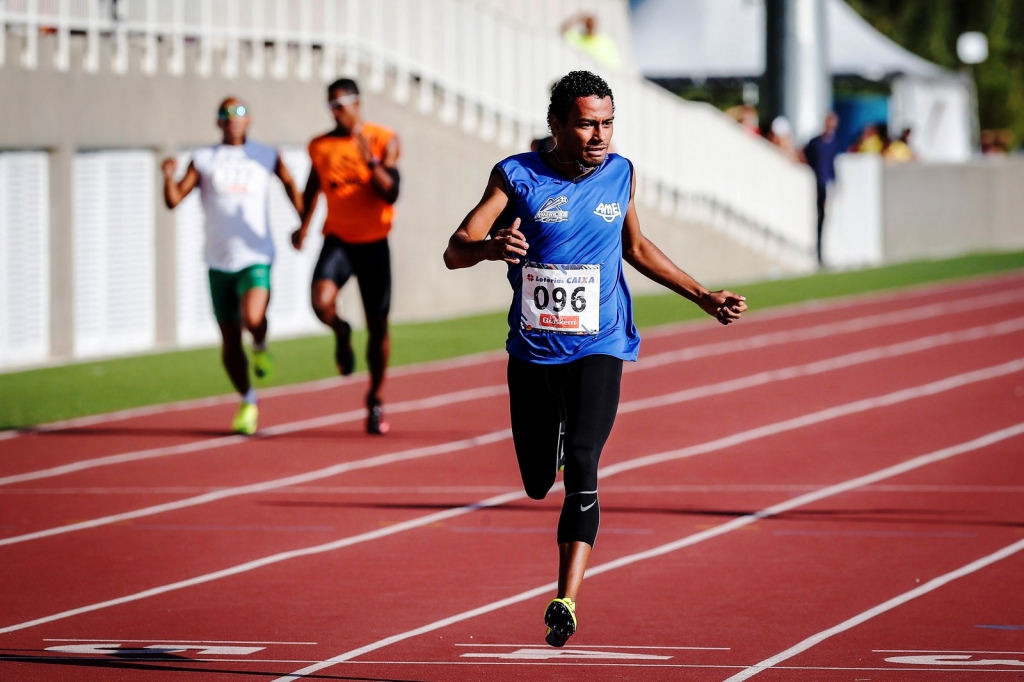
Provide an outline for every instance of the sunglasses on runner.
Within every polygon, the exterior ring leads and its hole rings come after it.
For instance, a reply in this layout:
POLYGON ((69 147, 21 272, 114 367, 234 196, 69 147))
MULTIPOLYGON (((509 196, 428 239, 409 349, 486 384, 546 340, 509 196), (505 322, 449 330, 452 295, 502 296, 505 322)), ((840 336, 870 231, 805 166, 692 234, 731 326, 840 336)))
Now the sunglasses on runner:
POLYGON ((358 94, 350 93, 328 102, 328 108, 332 110, 336 110, 353 103, 358 102, 360 98, 358 94))
POLYGON ((221 109, 218 113, 218 118, 221 120, 226 120, 233 117, 243 117, 249 114, 248 109, 244 104, 239 104, 235 105, 230 105, 221 109))

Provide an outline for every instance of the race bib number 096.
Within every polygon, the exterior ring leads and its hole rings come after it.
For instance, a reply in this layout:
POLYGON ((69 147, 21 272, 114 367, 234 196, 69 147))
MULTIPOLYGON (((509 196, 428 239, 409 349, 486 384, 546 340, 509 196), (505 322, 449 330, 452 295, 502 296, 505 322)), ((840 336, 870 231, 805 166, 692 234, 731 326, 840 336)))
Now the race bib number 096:
POLYGON ((527 262, 522 270, 521 311, 521 328, 527 331, 534 331, 580 335, 597 335, 600 328, 600 265, 556 265, 527 262))

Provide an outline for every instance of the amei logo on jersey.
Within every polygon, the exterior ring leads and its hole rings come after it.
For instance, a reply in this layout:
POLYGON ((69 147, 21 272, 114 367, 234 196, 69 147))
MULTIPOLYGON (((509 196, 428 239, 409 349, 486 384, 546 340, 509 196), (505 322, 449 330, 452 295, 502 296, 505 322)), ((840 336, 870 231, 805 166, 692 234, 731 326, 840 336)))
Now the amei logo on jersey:
POLYGON ((605 203, 601 202, 594 211, 594 214, 599 216, 609 223, 613 222, 614 220, 622 215, 619 203, 605 203))

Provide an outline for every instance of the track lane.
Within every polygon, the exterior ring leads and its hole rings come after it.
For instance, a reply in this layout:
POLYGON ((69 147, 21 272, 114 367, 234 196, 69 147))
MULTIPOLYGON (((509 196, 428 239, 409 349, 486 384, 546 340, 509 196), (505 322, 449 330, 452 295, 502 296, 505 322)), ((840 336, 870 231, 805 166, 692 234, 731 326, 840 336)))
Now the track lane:
MULTIPOLYGON (((162 519, 160 523, 150 524, 151 525, 161 526, 161 522, 164 526, 178 527, 183 528, 194 527, 201 528, 210 524, 204 522, 202 517, 211 514, 215 514, 232 518, 238 518, 239 512, 231 510, 230 506, 214 505, 213 507, 196 515, 196 517, 190 517, 187 514, 177 513, 169 515, 166 520, 162 519)), ((25 570, 21 571, 14 570, 15 574, 23 574, 23 576, 34 576, 34 571, 30 569, 33 564, 33 560, 45 560, 50 553, 54 550, 50 547, 39 550, 41 556, 36 557, 36 555, 32 550, 27 554, 11 554, 7 556, 10 558, 12 568, 18 564, 17 557, 22 557, 26 559, 25 570)), ((368 475, 366 482, 373 482, 378 475, 374 473, 364 471, 361 475, 368 475)), ((708 406, 700 406, 711 410, 710 414, 714 414, 718 409, 714 404, 708 404, 708 406)), ((60 593, 60 586, 54 586, 53 590, 47 590, 47 593, 55 595, 60 593)), ((514 469, 508 468, 506 471, 506 476, 510 471, 513 475, 508 477, 514 479, 514 469)), ((224 537, 230 537, 230 527, 221 529, 228 535, 224 537)), ((429 480, 430 472, 426 471, 419 476, 427 476, 426 480, 429 480)), ((450 471, 459 469, 458 465, 446 469, 450 471)), ((87 538, 84 542, 84 547, 88 548, 90 545, 87 538)), ((990 352, 980 353, 991 358, 992 354, 990 352)), ((92 553, 85 551, 84 556, 90 556, 92 553)), ((301 523, 295 523, 294 527, 301 527, 301 523)), ((216 531, 216 527, 212 528, 208 528, 211 532, 216 531)), ((756 395, 754 405, 760 400, 756 395)), ((359 483, 361 479, 357 479, 352 482, 359 483)), ((78 542, 72 547, 79 547, 78 542)), ((95 547, 102 548, 102 543, 95 547)), ((130 547, 132 541, 127 539, 130 547)), ((250 525, 261 526, 257 523, 250 525)), ((714 423, 711 419, 707 423, 714 423)), ((69 583, 60 583, 62 584, 73 585, 69 583)), ((243 506, 248 509, 248 504, 243 506)), ((692 417, 692 410, 689 415, 692 417)), ((231 542, 228 545, 234 546, 231 542)))
MULTIPOLYGON (((226 486, 236 483, 235 472, 251 471, 263 463, 248 455, 253 451, 264 451, 270 439, 264 438, 244 443, 250 447, 242 449, 242 443, 232 447, 244 461, 239 462, 237 470, 226 453, 218 453, 219 457, 209 463, 202 452, 187 457, 180 455, 167 462, 136 462, 119 465, 117 472, 104 471, 90 475, 89 471, 83 471, 78 476, 61 476, 61 485, 82 487, 115 485, 118 481, 130 482, 139 479, 144 475, 157 478, 166 483, 168 487, 193 485, 192 478, 197 473, 203 477, 203 484, 209 486, 219 484, 215 477, 218 472, 224 474, 220 484, 226 486)), ((1010 318, 1005 324, 999 323, 926 338, 912 339, 903 345, 895 345, 885 349, 885 353, 914 353, 928 348, 929 344, 939 346, 947 344, 969 342, 974 338, 989 334, 1001 335, 1016 331, 1022 323, 1022 318, 1010 318)), ((682 370, 659 377, 659 383, 672 383, 671 377, 677 377, 679 385, 701 380, 719 381, 723 391, 741 390, 753 384, 751 375, 739 381, 738 385, 722 384, 721 379, 728 371, 697 365, 684 374, 682 370)), ((780 348, 772 351, 778 355, 764 361, 764 354, 752 354, 727 369, 734 373, 755 369, 758 362, 776 365, 796 357, 807 358, 816 355, 799 346, 782 353, 780 348)), ((652 382, 627 377, 623 392, 623 412, 656 405, 659 401, 630 405, 630 399, 642 391, 650 391, 652 382)), ((846 363, 851 364, 877 361, 883 355, 869 351, 844 359, 829 355, 818 367, 806 371, 832 371, 846 363)), ((67 506, 70 500, 64 499, 61 504, 47 508, 57 519, 64 519, 85 516, 85 512, 78 514, 71 513, 67 506)), ((488 421, 486 415, 476 414, 459 417, 459 409, 466 407, 456 405, 454 409, 449 406, 449 417, 463 422, 488 421)), ((346 451, 351 445, 359 449, 370 447, 368 454, 380 454, 367 443, 380 444, 383 439, 364 439, 345 444, 346 451)), ((496 424, 506 419, 501 405, 487 403, 497 416, 496 424)), ((773 382, 790 378, 784 373, 778 376, 768 373, 762 375, 762 381, 773 382)), ((16 502, 23 511, 25 499, 0 496, 0 510, 5 500, 16 502)), ((685 390, 674 395, 669 393, 667 402, 689 399, 685 390)), ((495 390, 478 394, 504 400, 504 390, 495 390)), ((406 430, 404 425, 396 434, 399 439, 415 433, 416 429, 406 430)), ((97 505, 96 501, 90 495, 81 501, 87 506, 97 505)), ((931 322, 926 328, 914 331, 936 331, 935 323, 931 322)), ((474 401, 470 407, 476 413, 482 402, 474 401)), ((37 519, 37 527, 45 527, 46 519, 37 519)), ((116 501, 110 498, 104 504, 115 505, 116 501)), ((1001 311, 1006 315, 1012 314, 1014 310, 1001 311)), ((338 431, 324 431, 325 435, 331 433, 343 433, 338 431)), ((396 439, 387 439, 390 445, 396 439)), ((424 445, 428 443, 413 443, 413 445, 424 445)), ((699 391, 690 398, 699 396, 699 391)), ((281 475, 286 473, 273 470, 281 475)), ((461 436, 471 435, 464 432, 461 436)))
MULTIPOLYGON (((550 567, 548 567, 547 570, 550 570, 550 567)), ((547 563, 546 561, 545 563, 547 563)), ((550 540, 550 539, 549 538, 549 540, 550 540)), ((378 558, 379 558, 379 557, 378 556, 378 558)), ((372 560, 373 560, 373 559, 372 558, 372 560)), ((360 594, 361 594, 361 593, 360 592, 360 594)))

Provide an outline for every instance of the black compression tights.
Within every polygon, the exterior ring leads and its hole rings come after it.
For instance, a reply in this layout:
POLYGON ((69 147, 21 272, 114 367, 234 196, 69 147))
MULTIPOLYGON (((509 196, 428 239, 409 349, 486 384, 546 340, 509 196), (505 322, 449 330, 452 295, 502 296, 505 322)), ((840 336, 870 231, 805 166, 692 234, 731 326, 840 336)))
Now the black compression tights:
POLYGON ((607 355, 593 355, 562 365, 544 365, 532 363, 510 356, 507 370, 513 438, 521 475, 526 493, 533 499, 543 499, 554 483, 557 471, 560 424, 565 423, 564 447, 565 457, 564 483, 566 492, 558 527, 557 540, 559 544, 578 541, 594 546, 600 521, 600 508, 597 495, 597 471, 601 452, 613 426, 618 406, 622 361, 607 355))

